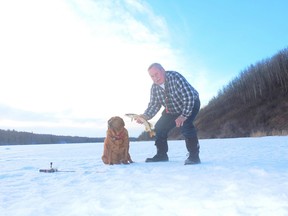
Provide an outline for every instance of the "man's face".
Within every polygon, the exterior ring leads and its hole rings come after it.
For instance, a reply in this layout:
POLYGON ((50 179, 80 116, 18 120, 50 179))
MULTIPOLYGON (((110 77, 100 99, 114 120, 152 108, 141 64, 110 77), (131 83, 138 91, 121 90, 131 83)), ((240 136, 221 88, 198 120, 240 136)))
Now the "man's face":
POLYGON ((150 68, 148 72, 151 78, 155 84, 160 85, 164 83, 165 81, 165 73, 164 69, 160 69, 156 67, 151 67, 153 68, 150 68))

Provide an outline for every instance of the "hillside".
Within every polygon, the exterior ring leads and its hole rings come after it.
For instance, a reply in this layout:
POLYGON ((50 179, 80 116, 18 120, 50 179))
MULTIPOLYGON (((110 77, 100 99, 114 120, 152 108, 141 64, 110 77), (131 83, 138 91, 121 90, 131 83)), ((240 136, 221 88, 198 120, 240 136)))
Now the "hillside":
POLYGON ((286 48, 272 57, 250 66, 241 73, 218 93, 218 95, 211 100, 206 107, 202 108, 197 117, 195 124, 198 130, 198 134, 200 138, 214 138, 243 137, 269 135, 288 135, 288 99, 287 95, 288 91, 288 49, 286 48))

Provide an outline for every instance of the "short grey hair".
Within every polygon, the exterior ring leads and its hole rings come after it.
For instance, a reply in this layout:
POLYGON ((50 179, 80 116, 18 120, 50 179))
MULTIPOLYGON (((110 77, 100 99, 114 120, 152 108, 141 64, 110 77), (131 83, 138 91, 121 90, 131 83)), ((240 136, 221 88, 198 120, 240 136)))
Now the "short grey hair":
POLYGON ((151 68, 155 67, 159 69, 163 69, 164 70, 163 66, 159 63, 152 63, 148 68, 148 72, 151 68))

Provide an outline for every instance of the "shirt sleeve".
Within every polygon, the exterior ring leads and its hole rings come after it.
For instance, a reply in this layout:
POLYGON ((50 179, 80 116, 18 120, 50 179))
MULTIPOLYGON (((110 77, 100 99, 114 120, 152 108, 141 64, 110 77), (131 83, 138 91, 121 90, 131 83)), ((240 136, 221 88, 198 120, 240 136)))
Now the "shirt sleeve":
POLYGON ((198 93, 196 91, 188 82, 183 76, 179 76, 179 83, 181 87, 182 97, 183 103, 182 116, 187 117, 189 117, 192 113, 192 112, 194 105, 194 100, 198 97, 198 93))

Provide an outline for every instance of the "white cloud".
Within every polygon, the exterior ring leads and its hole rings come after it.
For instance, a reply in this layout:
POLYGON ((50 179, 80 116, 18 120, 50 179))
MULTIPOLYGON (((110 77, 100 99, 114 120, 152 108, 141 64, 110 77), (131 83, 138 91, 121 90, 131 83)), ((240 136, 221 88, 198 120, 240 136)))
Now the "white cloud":
MULTIPOLYGON (((161 17, 157 17, 149 7, 140 1, 92 1, 88 0, 62 1, 40 1, 34 0, 20 1, 0 1, 0 18, 1 34, 0 38, 1 78, 2 82, 0 87, 1 97, 0 104, 23 111, 32 112, 45 115, 49 113, 52 119, 56 118, 58 122, 51 122, 47 119, 40 123, 31 118, 28 122, 21 119, 11 121, 5 116, 0 116, 0 127, 21 128, 25 129, 25 124, 35 128, 36 133, 38 126, 44 130, 55 127, 55 134, 70 134, 69 127, 87 128, 91 137, 91 127, 95 128, 95 135, 98 126, 102 131, 98 133, 104 135, 106 128, 106 119, 114 115, 122 115, 127 112, 143 113, 149 101, 149 91, 151 82, 146 70, 149 64, 156 61, 169 65, 177 65, 177 58, 169 43, 169 34, 166 23, 161 17), (80 119, 96 120, 92 125, 88 122, 79 122, 80 119), (61 128, 60 132, 57 128, 61 128)), ((140 125, 134 125, 140 131, 144 130, 140 125)))

